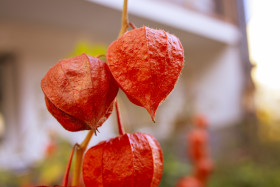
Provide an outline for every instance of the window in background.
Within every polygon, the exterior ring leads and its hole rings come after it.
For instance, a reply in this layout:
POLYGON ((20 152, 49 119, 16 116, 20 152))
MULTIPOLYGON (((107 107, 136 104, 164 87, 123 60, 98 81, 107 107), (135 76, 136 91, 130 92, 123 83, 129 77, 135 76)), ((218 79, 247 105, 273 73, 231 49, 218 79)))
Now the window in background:
POLYGON ((16 101, 16 71, 15 60, 14 55, 13 55, 9 53, 0 53, 0 142, 2 143, 6 138, 12 130, 12 128, 15 128, 17 124, 16 123, 17 118, 16 101))

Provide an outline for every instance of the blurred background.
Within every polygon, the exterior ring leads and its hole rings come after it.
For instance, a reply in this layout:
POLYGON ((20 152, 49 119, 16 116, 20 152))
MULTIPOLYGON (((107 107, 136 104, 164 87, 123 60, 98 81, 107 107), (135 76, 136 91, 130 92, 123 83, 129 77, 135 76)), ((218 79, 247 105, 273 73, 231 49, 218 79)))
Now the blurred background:
MULTIPOLYGON (((213 187, 265 187, 280 187, 280 73, 279 48, 280 38, 279 13, 280 3, 275 0, 129 0, 128 5, 129 18, 138 28, 144 25, 158 29, 163 29, 179 37, 185 50, 185 63, 184 68, 174 90, 159 108, 156 117, 156 124, 153 123, 145 110, 130 103, 123 93, 119 92, 121 112, 127 132, 148 132, 158 139, 163 149, 165 164, 161 187, 173 187, 179 179, 192 173, 192 165, 186 151, 188 143, 186 137, 193 124, 193 118, 200 114, 208 121, 209 143, 212 158, 216 167, 207 185, 213 187)), ((41 80, 49 69, 61 59, 77 55, 84 52, 92 55, 105 54, 107 46, 116 39, 120 29, 122 0, 0 0, 0 186, 5 187, 60 184, 72 146, 82 141, 87 132, 66 132, 47 111, 40 85, 41 80)), ((100 128, 100 133, 91 140, 91 146, 101 141, 117 135, 115 112, 100 128)))

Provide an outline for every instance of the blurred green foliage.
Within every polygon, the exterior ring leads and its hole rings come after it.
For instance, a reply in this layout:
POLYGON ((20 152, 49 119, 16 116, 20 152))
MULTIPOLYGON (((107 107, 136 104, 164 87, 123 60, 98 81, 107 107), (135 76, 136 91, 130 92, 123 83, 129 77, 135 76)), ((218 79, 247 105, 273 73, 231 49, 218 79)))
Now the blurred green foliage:
POLYGON ((73 51, 68 57, 73 57, 78 55, 82 55, 80 54, 85 53, 91 56, 106 55, 107 47, 106 45, 102 44, 93 44, 95 45, 88 43, 90 42, 85 41, 81 41, 79 42, 78 42, 73 51))
POLYGON ((212 187, 221 187, 225 186, 230 187, 276 187, 280 186, 280 167, 275 167, 273 168, 264 166, 252 161, 253 160, 250 160, 237 163, 220 163, 216 166, 216 170, 211 179, 209 186, 212 187))
MULTIPOLYGON (((221 131, 218 131, 210 136, 219 136, 219 134, 225 134, 220 143, 224 144, 218 154, 216 153, 213 159, 215 163, 215 170, 210 179, 208 185, 210 187, 280 187, 280 142, 275 142, 263 141, 262 137, 259 136, 259 121, 243 121, 242 123, 234 125, 221 131)), ((173 187, 181 177, 189 175, 192 171, 192 167, 188 161, 186 154, 178 156, 178 149, 186 149, 178 142, 178 137, 174 136, 162 145, 164 153, 164 171, 160 187, 173 187), (182 158, 182 156, 187 158, 182 158)), ((217 146, 216 143, 210 146, 217 146)), ((178 135, 181 132, 177 132, 178 135)))
POLYGON ((170 152, 168 152, 168 151, 163 153, 164 155, 164 169, 161 182, 160 185, 160 187, 168 187, 175 186, 176 182, 182 177, 188 173, 190 173, 191 166, 186 163, 182 162, 179 162, 178 157, 170 152))
POLYGON ((64 173, 72 147, 68 142, 64 140, 57 137, 55 141, 55 146, 51 152, 48 152, 43 160, 39 161, 25 170, 23 171, 14 171, 0 170, 0 187, 20 187, 40 185, 54 185, 61 184, 64 173))

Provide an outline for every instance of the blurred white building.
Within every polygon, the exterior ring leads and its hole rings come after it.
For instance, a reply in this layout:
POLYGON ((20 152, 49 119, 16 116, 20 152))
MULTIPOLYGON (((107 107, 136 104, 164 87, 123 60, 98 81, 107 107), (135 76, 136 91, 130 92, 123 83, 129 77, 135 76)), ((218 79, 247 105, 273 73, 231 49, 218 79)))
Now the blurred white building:
MULTIPOLYGON (((81 142, 86 132, 72 133, 65 131, 47 111, 44 102, 44 97, 40 87, 40 81, 50 67, 73 51, 74 46, 81 40, 85 40, 91 43, 103 43, 107 45, 117 38, 120 27, 122 0, 88 0, 27 0, 23 1, 11 0, 0 0, 0 69, 1 73, 0 86, 0 168, 21 168, 42 157, 44 148, 49 140, 48 131, 57 131, 74 142, 81 142)), ((203 114, 208 118, 211 127, 217 128, 232 124, 240 120, 244 113, 244 93, 247 93, 250 83, 250 65, 247 54, 247 45, 242 0, 129 0, 128 6, 129 18, 137 27, 144 25, 154 28, 163 29, 179 37, 185 50, 185 65, 179 81, 174 90, 165 102, 159 107, 155 126, 151 121, 148 114, 145 110, 130 103, 122 94, 121 103, 122 111, 128 131, 139 130, 149 132, 161 140, 168 137, 175 127, 175 123, 185 123, 192 114, 203 114)), ((101 129, 101 134, 93 140, 96 144, 99 140, 115 136, 114 123, 114 113, 113 118, 109 119, 101 129)))

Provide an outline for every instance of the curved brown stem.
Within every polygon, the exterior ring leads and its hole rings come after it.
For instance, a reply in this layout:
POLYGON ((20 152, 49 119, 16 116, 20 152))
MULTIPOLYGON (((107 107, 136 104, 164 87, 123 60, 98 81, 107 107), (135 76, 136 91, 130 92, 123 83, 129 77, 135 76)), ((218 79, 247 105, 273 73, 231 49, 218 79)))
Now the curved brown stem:
POLYGON ((106 57, 106 55, 102 54, 101 55, 97 55, 96 58, 106 57))
POLYGON ((83 156, 86 149, 91 138, 95 131, 94 130, 90 130, 87 135, 83 142, 81 144, 77 146, 76 153, 75 163, 74 167, 74 171, 72 183, 72 186, 79 186, 80 178, 81 171, 82 167, 83 156))
POLYGON ((124 135, 125 134, 124 131, 122 124, 121 117, 120 116, 120 112, 117 100, 116 99, 115 105, 117 118, 119 133, 119 135, 124 135))
MULTIPOLYGON (((75 163, 74 168, 74 172, 72 184, 74 186, 78 186, 80 181, 80 177, 82 165, 83 157, 85 151, 92 136, 95 132, 92 130, 90 130, 88 134, 84 140, 80 145, 77 145, 75 163)), ((124 0, 122 16, 122 23, 120 32, 118 37, 121 37, 127 30, 129 26, 128 20, 127 7, 127 1, 129 0, 124 0)), ((117 101, 116 100, 115 106, 116 106, 118 122, 119 129, 119 133, 123 136, 124 132, 121 121, 118 104, 117 105, 117 101)), ((104 55, 100 55, 96 57, 98 58, 103 56, 104 55)))
POLYGON ((120 32, 118 38, 122 36, 127 30, 129 26, 128 21, 127 6, 127 1, 129 0, 124 0, 123 8, 122 17, 122 23, 120 32))
POLYGON ((69 172, 71 168, 71 165, 73 156, 75 149, 78 145, 79 144, 75 144, 72 149, 67 165, 63 180, 62 185, 62 186, 67 187, 68 184, 69 172))
POLYGON ((132 29, 136 29, 137 28, 134 23, 130 22, 129 21, 129 25, 132 29))

